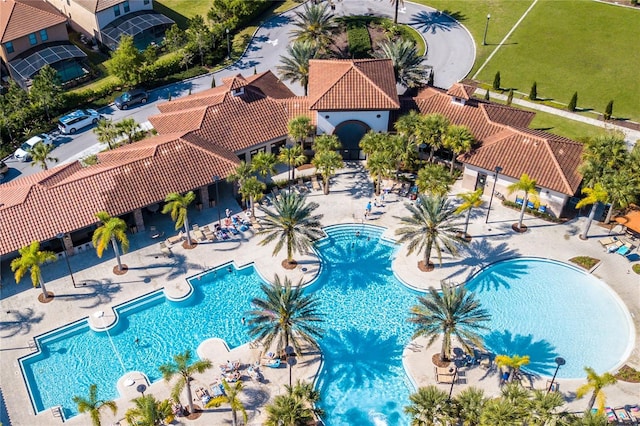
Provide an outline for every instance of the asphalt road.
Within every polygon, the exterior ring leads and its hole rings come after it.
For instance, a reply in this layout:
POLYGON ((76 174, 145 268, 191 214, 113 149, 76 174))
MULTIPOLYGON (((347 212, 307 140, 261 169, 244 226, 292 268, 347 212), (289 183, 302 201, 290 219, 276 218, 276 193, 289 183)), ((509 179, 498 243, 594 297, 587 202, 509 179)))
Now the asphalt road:
MULTIPOLYGON (((410 25, 418 31, 426 41, 428 49, 424 63, 434 69, 434 86, 446 88, 465 77, 472 68, 475 58, 475 44, 469 32, 457 21, 430 8, 405 1, 404 7, 399 10, 398 22, 410 25)), ((271 19, 258 29, 243 56, 232 65, 213 74, 219 86, 222 78, 241 73, 247 75, 268 70, 275 72, 281 56, 286 55, 286 48, 292 41, 290 34, 295 14, 293 10, 271 19)), ((156 105, 167 100, 170 93, 173 98, 202 91, 211 87, 212 74, 209 74, 151 91, 148 104, 133 107, 125 111, 118 110, 113 104, 99 111, 106 117, 116 122, 129 117, 133 118, 139 123, 147 122, 147 117, 159 113, 156 105)), ((106 146, 99 144, 92 130, 92 125, 73 135, 59 135, 55 140, 56 147, 51 154, 59 163, 49 163, 50 167, 71 162, 106 149, 106 146)), ((337 2, 334 14, 338 16, 353 15, 374 15, 393 18, 394 9, 388 0, 343 0, 337 2)), ((32 166, 33 163, 24 163, 9 157, 6 161, 11 169, 5 176, 6 181, 33 174, 41 170, 38 166, 32 166)), ((305 94, 299 84, 288 85, 292 91, 299 95, 305 94)))

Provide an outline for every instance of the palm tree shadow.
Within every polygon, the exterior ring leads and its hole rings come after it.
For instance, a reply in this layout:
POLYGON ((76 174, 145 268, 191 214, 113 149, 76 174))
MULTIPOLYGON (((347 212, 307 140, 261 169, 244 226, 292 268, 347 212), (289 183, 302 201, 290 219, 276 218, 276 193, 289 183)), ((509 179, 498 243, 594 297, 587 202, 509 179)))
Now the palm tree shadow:
POLYGON ((201 269, 203 266, 192 262, 189 262, 186 256, 180 253, 174 253, 173 258, 173 262, 168 266, 172 269, 168 273, 166 278, 170 280, 178 278, 187 275, 190 269, 201 269))
POLYGON ((439 31, 451 31, 451 29, 459 26, 458 21, 462 21, 466 19, 464 15, 459 12, 450 12, 445 10, 444 12, 436 11, 430 12, 422 11, 414 16, 408 24, 415 27, 425 33, 429 33, 434 34, 439 31))
POLYGON ((530 355, 530 363, 522 368, 536 377, 543 375, 550 375, 556 366, 554 359, 558 356, 555 348, 546 340, 533 341, 532 335, 512 335, 510 331, 507 330, 503 331, 493 331, 484 338, 485 346, 495 354, 519 355, 521 356, 530 355))
POLYGON ((341 332, 329 331, 320 343, 325 355, 325 361, 330 368, 326 369, 328 377, 323 382, 334 384, 339 381, 339 387, 348 393, 347 389, 360 389, 365 387, 376 379, 383 379, 392 374, 391 366, 399 364, 402 354, 402 346, 398 344, 397 337, 392 336, 384 340, 377 331, 365 331, 354 328, 341 332))
POLYGON ((390 259, 391 251, 389 247, 383 244, 378 244, 372 247, 369 237, 363 235, 352 242, 336 240, 329 236, 330 245, 318 247, 319 252, 325 266, 322 275, 328 277, 338 273, 341 277, 340 281, 335 284, 325 283, 325 285, 337 285, 345 289, 354 289, 365 288, 370 284, 386 279, 390 273, 390 259), (333 260, 330 262, 326 261, 327 257, 333 260))
MULTIPOLYGON (((500 259, 506 259, 516 257, 519 253, 510 247, 504 242, 494 245, 487 239, 475 239, 463 249, 463 258, 456 264, 466 266, 449 275, 446 279, 450 280, 455 277, 464 276, 463 281, 467 281, 475 274, 490 263, 500 259)), ((502 286, 509 288, 509 280, 524 274, 524 266, 515 264, 511 264, 506 268, 501 268, 498 270, 494 270, 492 274, 484 274, 472 284, 467 286, 471 291, 488 290, 492 288, 497 289, 502 286)))
POLYGON ((41 323, 45 315, 41 312, 37 313, 31 308, 26 308, 22 310, 7 310, 7 314, 13 316, 13 320, 5 321, 0 321, 0 330, 2 330, 1 338, 9 338, 20 334, 25 335, 29 333, 33 324, 41 323))

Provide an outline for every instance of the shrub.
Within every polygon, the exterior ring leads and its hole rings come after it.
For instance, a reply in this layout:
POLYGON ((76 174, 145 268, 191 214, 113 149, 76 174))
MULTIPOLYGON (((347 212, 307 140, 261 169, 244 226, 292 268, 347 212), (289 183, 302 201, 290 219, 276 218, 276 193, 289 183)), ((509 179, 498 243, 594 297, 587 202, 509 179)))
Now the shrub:
MULTIPOLYGON (((534 216, 550 222, 557 223, 561 223, 565 221, 561 218, 557 218, 548 213, 543 213, 535 209, 526 208, 525 211, 530 214, 534 216)), ((501 201, 504 206, 520 211, 522 206, 514 202, 507 200, 501 201)))
POLYGON ((610 120, 612 118, 613 110, 613 105, 614 101, 612 100, 610 100, 606 107, 604 115, 604 119, 606 120, 610 120))
POLYGON ((510 89, 508 94, 507 101, 507 105, 511 105, 512 104, 513 96, 514 94, 513 89, 510 89))
POLYGON ((640 275, 640 264, 634 264, 632 268, 635 273, 640 275))
POLYGON ((350 53, 356 58, 360 58, 365 57, 372 47, 370 37, 366 26, 350 24, 347 29, 349 49, 350 53))
POLYGON ((485 91, 484 99, 488 101, 490 100, 490 91, 488 90, 485 91))
POLYGON ((537 82, 534 81, 530 91, 529 98, 532 100, 536 100, 537 98, 537 82))
POLYGON ((499 90, 501 86, 501 81, 500 71, 497 71, 494 78, 493 82, 493 86, 492 86, 494 90, 499 90))
POLYGON ((576 109, 578 97, 578 93, 576 92, 575 91, 568 105, 567 109, 570 111, 575 111, 576 109))

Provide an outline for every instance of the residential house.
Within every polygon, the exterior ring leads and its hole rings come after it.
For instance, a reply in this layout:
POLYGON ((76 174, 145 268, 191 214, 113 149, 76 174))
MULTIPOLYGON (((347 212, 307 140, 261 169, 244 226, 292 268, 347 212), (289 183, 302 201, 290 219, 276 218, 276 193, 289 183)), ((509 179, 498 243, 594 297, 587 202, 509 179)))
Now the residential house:
POLYGON ((49 4, 41 0, 1 0, 0 5, 0 56, 1 60, 0 69, 4 68, 3 75, 6 71, 23 88, 30 86, 32 77, 45 65, 49 65, 56 69, 60 78, 63 83, 82 76, 88 72, 83 65, 83 61, 86 55, 82 50, 69 42, 66 24, 68 19, 49 4))
POLYGON ((128 35, 134 37, 134 43, 141 51, 150 44, 159 42, 164 36, 164 32, 174 21, 159 13, 153 11, 153 0, 46 0, 67 17, 73 29, 112 49, 116 48, 122 35, 128 35))

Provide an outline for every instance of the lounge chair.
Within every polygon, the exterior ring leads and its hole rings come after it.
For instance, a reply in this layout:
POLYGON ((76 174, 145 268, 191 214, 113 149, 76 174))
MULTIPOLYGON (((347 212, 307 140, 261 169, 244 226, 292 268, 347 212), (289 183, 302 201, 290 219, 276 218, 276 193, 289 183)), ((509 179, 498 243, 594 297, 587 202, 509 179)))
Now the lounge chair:
POLYGON ((455 383, 456 379, 456 370, 451 368, 445 367, 446 368, 439 367, 435 367, 435 373, 436 383, 441 384, 450 384, 455 383))
POLYGON ((205 237, 208 241, 215 241, 216 238, 214 233, 213 233, 208 225, 207 225, 202 228, 202 231, 205 237))
POLYGON ((182 241, 184 237, 182 231, 177 235, 172 237, 168 237, 166 240, 166 244, 169 246, 176 244, 181 241, 182 241))
POLYGON ((523 204, 524 200, 523 198, 516 197, 515 202, 516 204, 521 206, 523 204))
POLYGON ((617 417, 614 411, 611 407, 605 407, 605 415, 607 419, 607 422, 612 424, 617 423, 617 417))
POLYGON ((624 407, 621 406, 619 407, 614 408, 614 412, 616 416, 618 419, 619 424, 632 424, 634 423, 624 407))
POLYGON ((529 200, 527 202, 527 208, 534 210, 536 209, 535 203, 533 201, 529 200))
POLYGON ((196 239, 200 241, 204 241, 206 238, 204 232, 199 229, 195 230, 193 230, 193 234, 196 239))
POLYGON ((542 213, 546 213, 547 206, 545 205, 540 205, 538 209, 538 212, 542 213))
POLYGON ((607 252, 611 253, 617 251, 623 244, 622 242, 618 240, 613 243, 608 245, 605 247, 607 252))
POLYGON ((305 194, 303 193, 309 192, 309 188, 306 185, 302 178, 299 178, 297 187, 300 192, 300 193, 305 194))
POLYGON ((312 189, 320 191, 322 189, 316 175, 312 175, 311 177, 312 189))
POLYGON ((614 237, 607 237, 599 240, 598 240, 600 244, 604 247, 605 247, 616 242, 618 238, 614 237))
POLYGON ((225 396, 224 386, 220 383, 215 382, 210 384, 212 398, 213 397, 225 396))
POLYGON ((616 250, 616 253, 622 255, 622 256, 626 256, 630 252, 633 247, 630 243, 625 243, 625 244, 618 248, 618 250, 616 250))
POLYGON ((625 408, 631 419, 636 422, 640 422, 640 406, 637 404, 633 405, 626 405, 625 408))

